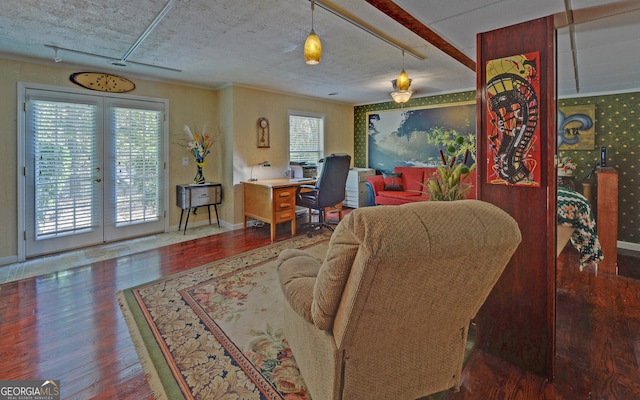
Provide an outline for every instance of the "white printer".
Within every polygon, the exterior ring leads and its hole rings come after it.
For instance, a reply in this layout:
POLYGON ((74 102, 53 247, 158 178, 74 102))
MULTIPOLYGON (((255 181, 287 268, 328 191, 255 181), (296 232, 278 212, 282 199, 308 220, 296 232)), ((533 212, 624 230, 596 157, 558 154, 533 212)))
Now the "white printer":
POLYGON ((366 178, 375 175, 375 170, 370 168, 354 168, 349 171, 346 184, 346 190, 345 199, 342 204, 347 207, 354 208, 364 207, 368 205, 368 190, 366 184, 366 178))

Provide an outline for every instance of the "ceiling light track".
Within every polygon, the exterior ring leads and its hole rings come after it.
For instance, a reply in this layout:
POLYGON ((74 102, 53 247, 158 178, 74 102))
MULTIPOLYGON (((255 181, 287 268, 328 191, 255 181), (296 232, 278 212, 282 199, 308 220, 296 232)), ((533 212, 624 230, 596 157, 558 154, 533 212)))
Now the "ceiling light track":
POLYGON ((571 0, 564 0, 566 16, 569 28, 569 35, 573 66, 575 84, 577 93, 581 92, 580 91, 580 87, 578 67, 577 50, 575 36, 575 28, 573 12, 571 0))
POLYGON ((124 55, 119 61, 125 64, 129 57, 140 45, 147 37, 151 33, 174 6, 175 0, 169 0, 161 11, 149 25, 146 29, 124 55))
MULTIPOLYGON (((61 47, 47 44, 43 46, 59 51, 63 51, 78 54, 100 58, 111 61, 111 65, 117 65, 113 63, 118 61, 112 57, 110 57, 93 53, 61 47)), ((150 64, 131 61, 126 62, 130 64, 161 69, 176 72, 182 72, 182 70, 150 64)))
POLYGON ((342 12, 321 1, 315 0, 316 5, 333 14, 348 22, 373 36, 386 43, 408 54, 421 61, 426 59, 426 57, 418 54, 405 47, 386 38, 379 33, 348 16, 342 12))

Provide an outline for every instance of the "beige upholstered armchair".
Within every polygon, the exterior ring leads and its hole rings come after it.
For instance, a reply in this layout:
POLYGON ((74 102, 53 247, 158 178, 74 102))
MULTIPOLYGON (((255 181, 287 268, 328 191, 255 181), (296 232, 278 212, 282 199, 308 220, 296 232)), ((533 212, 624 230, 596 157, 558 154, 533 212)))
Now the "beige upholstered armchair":
POLYGON ((313 400, 356 399, 415 399, 448 389, 459 389, 469 323, 486 299, 521 240, 517 224, 507 213, 488 203, 476 200, 463 200, 452 202, 424 202, 395 206, 366 207, 354 210, 341 221, 331 238, 325 260, 322 264, 302 250, 288 249, 279 256, 278 272, 285 298, 285 335, 313 400))

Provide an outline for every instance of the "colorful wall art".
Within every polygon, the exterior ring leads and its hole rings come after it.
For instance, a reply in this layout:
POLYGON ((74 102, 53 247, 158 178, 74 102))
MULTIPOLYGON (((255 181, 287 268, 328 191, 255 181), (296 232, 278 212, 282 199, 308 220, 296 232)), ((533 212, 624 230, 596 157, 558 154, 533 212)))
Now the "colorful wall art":
POLYGON ((487 97, 487 138, 488 142, 487 163, 487 183, 502 185, 540 187, 540 127, 538 127, 540 86, 539 74, 539 52, 532 52, 488 61, 486 65, 487 97))

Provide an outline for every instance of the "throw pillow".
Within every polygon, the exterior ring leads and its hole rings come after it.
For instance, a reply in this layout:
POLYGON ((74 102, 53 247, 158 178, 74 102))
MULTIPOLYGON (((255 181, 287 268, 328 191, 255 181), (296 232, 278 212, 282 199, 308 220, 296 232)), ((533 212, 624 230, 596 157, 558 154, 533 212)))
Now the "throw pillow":
POLYGON ((385 183, 384 190, 389 191, 403 191, 402 183, 402 179, 400 179, 403 173, 387 173, 383 172, 384 180, 385 183))

